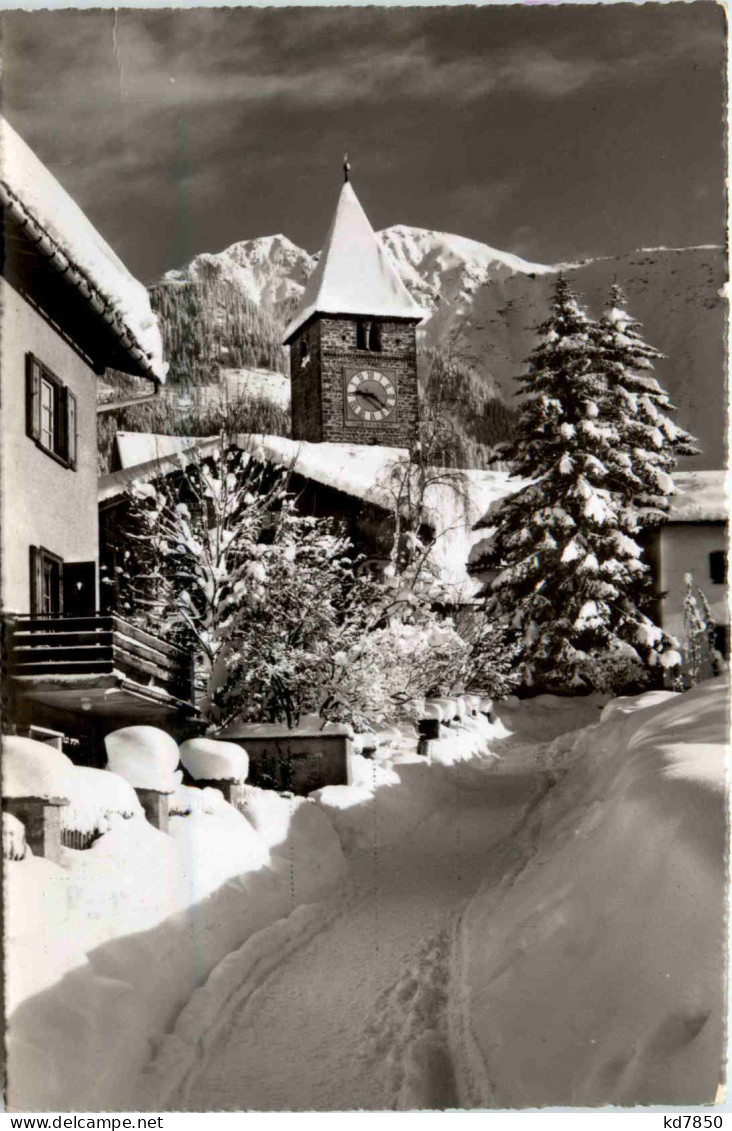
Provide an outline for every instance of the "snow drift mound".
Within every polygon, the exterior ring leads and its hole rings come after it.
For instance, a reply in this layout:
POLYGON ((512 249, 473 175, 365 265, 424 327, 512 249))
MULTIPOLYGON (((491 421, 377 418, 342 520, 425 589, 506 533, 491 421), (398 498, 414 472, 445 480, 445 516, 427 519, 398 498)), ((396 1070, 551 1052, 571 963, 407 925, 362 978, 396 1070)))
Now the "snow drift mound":
POLYGON ((248 756, 242 748, 234 743, 203 737, 198 737, 183 742, 180 747, 180 758, 183 765, 194 780, 231 780, 239 782, 246 781, 249 765, 248 756))
POLYGON ((104 740, 108 759, 107 769, 119 775, 135 788, 144 788, 173 793, 183 777, 176 769, 179 762, 179 751, 175 740, 166 732, 156 727, 139 725, 119 729, 107 735, 104 740))
MULTIPOLYGON (((62 849, 61 866, 24 853, 18 825, 3 825, 7 848, 5 866, 5 993, 8 1059, 8 1106, 15 1111, 131 1110, 140 1102, 139 1077, 192 994, 227 955, 300 906, 328 897, 343 884, 347 868, 337 837, 322 811, 312 802, 272 794, 262 799, 260 791, 248 786, 250 820, 211 789, 186 791, 188 816, 173 816, 167 836, 138 816, 128 820, 112 812, 108 830, 87 850, 62 849)), ((121 808, 131 791, 105 771, 94 777, 79 778, 96 804, 100 777, 105 776, 106 803, 121 808)), ((138 734, 129 759, 134 765, 139 749, 138 734)), ((169 766, 174 754, 169 746, 161 760, 169 766)), ((317 920, 317 906, 308 911, 317 920)))
POLYGON ((72 790, 73 762, 61 752, 47 744, 29 738, 14 736, 2 736, 3 775, 3 797, 10 798, 32 797, 49 799, 70 797, 72 790))
POLYGON ((725 742, 727 734, 727 687, 714 679, 681 696, 648 695, 615 701, 606 708, 600 723, 554 744, 561 777, 526 830, 528 863, 496 892, 480 891, 468 907, 460 925, 456 974, 458 1001, 453 1011, 451 1034, 462 1102, 465 1106, 624 1105, 659 1103, 678 1105, 712 1102, 723 1077, 726 962, 725 944, 726 868, 725 742))

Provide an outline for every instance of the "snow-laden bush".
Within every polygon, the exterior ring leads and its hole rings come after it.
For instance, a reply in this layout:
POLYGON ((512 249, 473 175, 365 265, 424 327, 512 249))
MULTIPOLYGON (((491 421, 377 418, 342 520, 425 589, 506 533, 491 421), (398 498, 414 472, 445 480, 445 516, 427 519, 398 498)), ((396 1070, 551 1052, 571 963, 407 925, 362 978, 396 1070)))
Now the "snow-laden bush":
POLYGON ((19 819, 9 812, 2 812, 2 851, 4 860, 13 861, 19 861, 25 858, 27 851, 24 825, 19 819))
POLYGON ((683 609, 683 619, 684 635, 682 643, 680 660, 683 659, 683 670, 675 673, 674 686, 676 690, 688 690, 710 675, 718 675, 727 668, 724 658, 717 648, 716 633, 717 625, 708 599, 702 589, 695 586, 693 573, 686 573, 684 577, 685 590, 683 609))
POLYGON ((248 754, 235 743, 203 737, 197 737, 183 742, 179 749, 181 763, 194 780, 226 780, 240 782, 246 781, 249 765, 248 754))
POLYGON ((182 775, 176 771, 179 761, 178 746, 170 734, 156 727, 142 725, 122 728, 107 735, 104 740, 108 761, 107 769, 123 777, 132 787, 154 789, 163 792, 172 792, 181 781, 182 775))
POLYGON ((415 696, 431 695, 450 690, 461 667, 468 647, 449 622, 443 622, 436 628, 434 615, 425 610, 410 611, 412 620, 395 617, 385 626, 358 636, 344 652, 335 657, 328 690, 330 697, 329 711, 333 717, 353 722, 358 726, 379 723, 392 716, 407 702, 415 706, 415 696))
POLYGON ((410 460, 395 489, 394 510, 384 527, 393 544, 387 576, 379 581, 362 572, 352 544, 333 521, 302 515, 288 489, 288 476, 258 463, 248 452, 218 450, 205 458, 191 451, 180 457, 180 474, 138 486, 133 494, 126 566, 119 580, 132 614, 193 651, 197 661, 202 710, 212 722, 283 722, 293 728, 304 713, 368 728, 390 716, 408 699, 465 689, 476 676, 491 693, 500 694, 509 675, 511 654, 499 632, 485 622, 467 639, 462 627, 441 619, 432 611, 441 598, 433 558, 435 544, 424 531, 425 494, 448 482, 459 495, 454 472, 410 460))
POLYGON ((2 786, 3 797, 12 798, 28 797, 45 798, 70 798, 73 791, 73 764, 68 757, 48 744, 30 738, 15 736, 2 736, 2 759, 3 763, 2 786))

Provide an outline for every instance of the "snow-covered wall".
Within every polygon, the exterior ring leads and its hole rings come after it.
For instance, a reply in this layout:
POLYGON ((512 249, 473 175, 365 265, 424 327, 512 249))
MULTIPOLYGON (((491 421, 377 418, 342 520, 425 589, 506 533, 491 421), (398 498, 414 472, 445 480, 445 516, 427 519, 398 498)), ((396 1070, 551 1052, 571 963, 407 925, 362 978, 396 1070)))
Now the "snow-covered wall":
POLYGON ((524 834, 517 866, 498 889, 484 889, 470 903, 460 925, 453 993, 451 1045, 459 1078, 460 1102, 466 1106, 509 1107, 712 1103, 723 1078, 726 976, 726 818, 725 745, 728 733, 728 695, 724 681, 717 678, 681 696, 662 691, 609 703, 598 725, 557 740, 553 754, 565 760, 558 781, 524 834))

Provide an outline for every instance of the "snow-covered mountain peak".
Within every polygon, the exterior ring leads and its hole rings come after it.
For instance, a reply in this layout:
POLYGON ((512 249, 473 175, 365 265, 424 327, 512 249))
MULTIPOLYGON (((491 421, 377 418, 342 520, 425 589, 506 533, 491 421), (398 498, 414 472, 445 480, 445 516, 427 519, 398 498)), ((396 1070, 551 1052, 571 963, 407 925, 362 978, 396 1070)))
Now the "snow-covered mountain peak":
POLYGON ((472 239, 448 233, 416 228, 404 225, 396 225, 377 234, 388 249, 408 287, 423 303, 428 297, 432 308, 439 303, 462 304, 482 286, 494 280, 516 274, 544 274, 553 270, 551 266, 530 263, 512 254, 498 250, 472 239))
POLYGON ((462 268, 471 273, 493 272, 502 267, 516 273, 539 274, 551 272, 554 267, 529 262, 513 254, 496 249, 473 239, 449 233, 411 227, 406 225, 396 225, 377 233, 394 257, 404 258, 422 274, 431 267, 437 273, 462 268))
POLYGON ((273 307, 299 295, 317 260, 281 233, 237 242, 218 253, 200 253, 182 270, 167 271, 162 280, 166 283, 229 281, 238 287, 253 301, 262 306, 273 307))

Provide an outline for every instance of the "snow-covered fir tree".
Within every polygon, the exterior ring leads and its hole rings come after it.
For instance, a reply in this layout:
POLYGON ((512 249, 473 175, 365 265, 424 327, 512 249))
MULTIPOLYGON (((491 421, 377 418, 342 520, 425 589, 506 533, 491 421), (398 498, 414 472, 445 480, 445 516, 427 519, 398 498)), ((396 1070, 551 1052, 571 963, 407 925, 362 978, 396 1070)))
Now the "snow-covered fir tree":
POLYGON ((596 363, 603 373, 607 384, 606 413, 617 435, 612 454, 612 486, 624 498, 626 526, 631 530, 656 525, 664 520, 668 511, 670 498, 675 490, 671 474, 679 455, 693 455, 698 451, 691 436, 676 424, 668 414, 674 410, 669 397, 653 373, 654 361, 664 358, 659 351, 645 342, 640 332, 640 325, 625 309, 625 297, 619 286, 615 285, 610 290, 609 303, 597 327, 596 339, 598 350, 596 363))
POLYGON ((645 665, 675 666, 680 660, 673 642, 637 605, 646 569, 639 544, 627 531, 636 524, 624 514, 627 500, 613 483, 619 436, 613 415, 608 413, 608 383, 600 360, 599 331, 581 307, 565 276, 558 276, 549 319, 539 327, 540 341, 530 357, 527 373, 520 378, 524 393, 512 473, 529 482, 503 503, 497 515, 492 557, 503 565, 486 603, 486 615, 507 618, 519 638, 521 677, 526 684, 544 687, 615 689, 643 679, 645 665))

